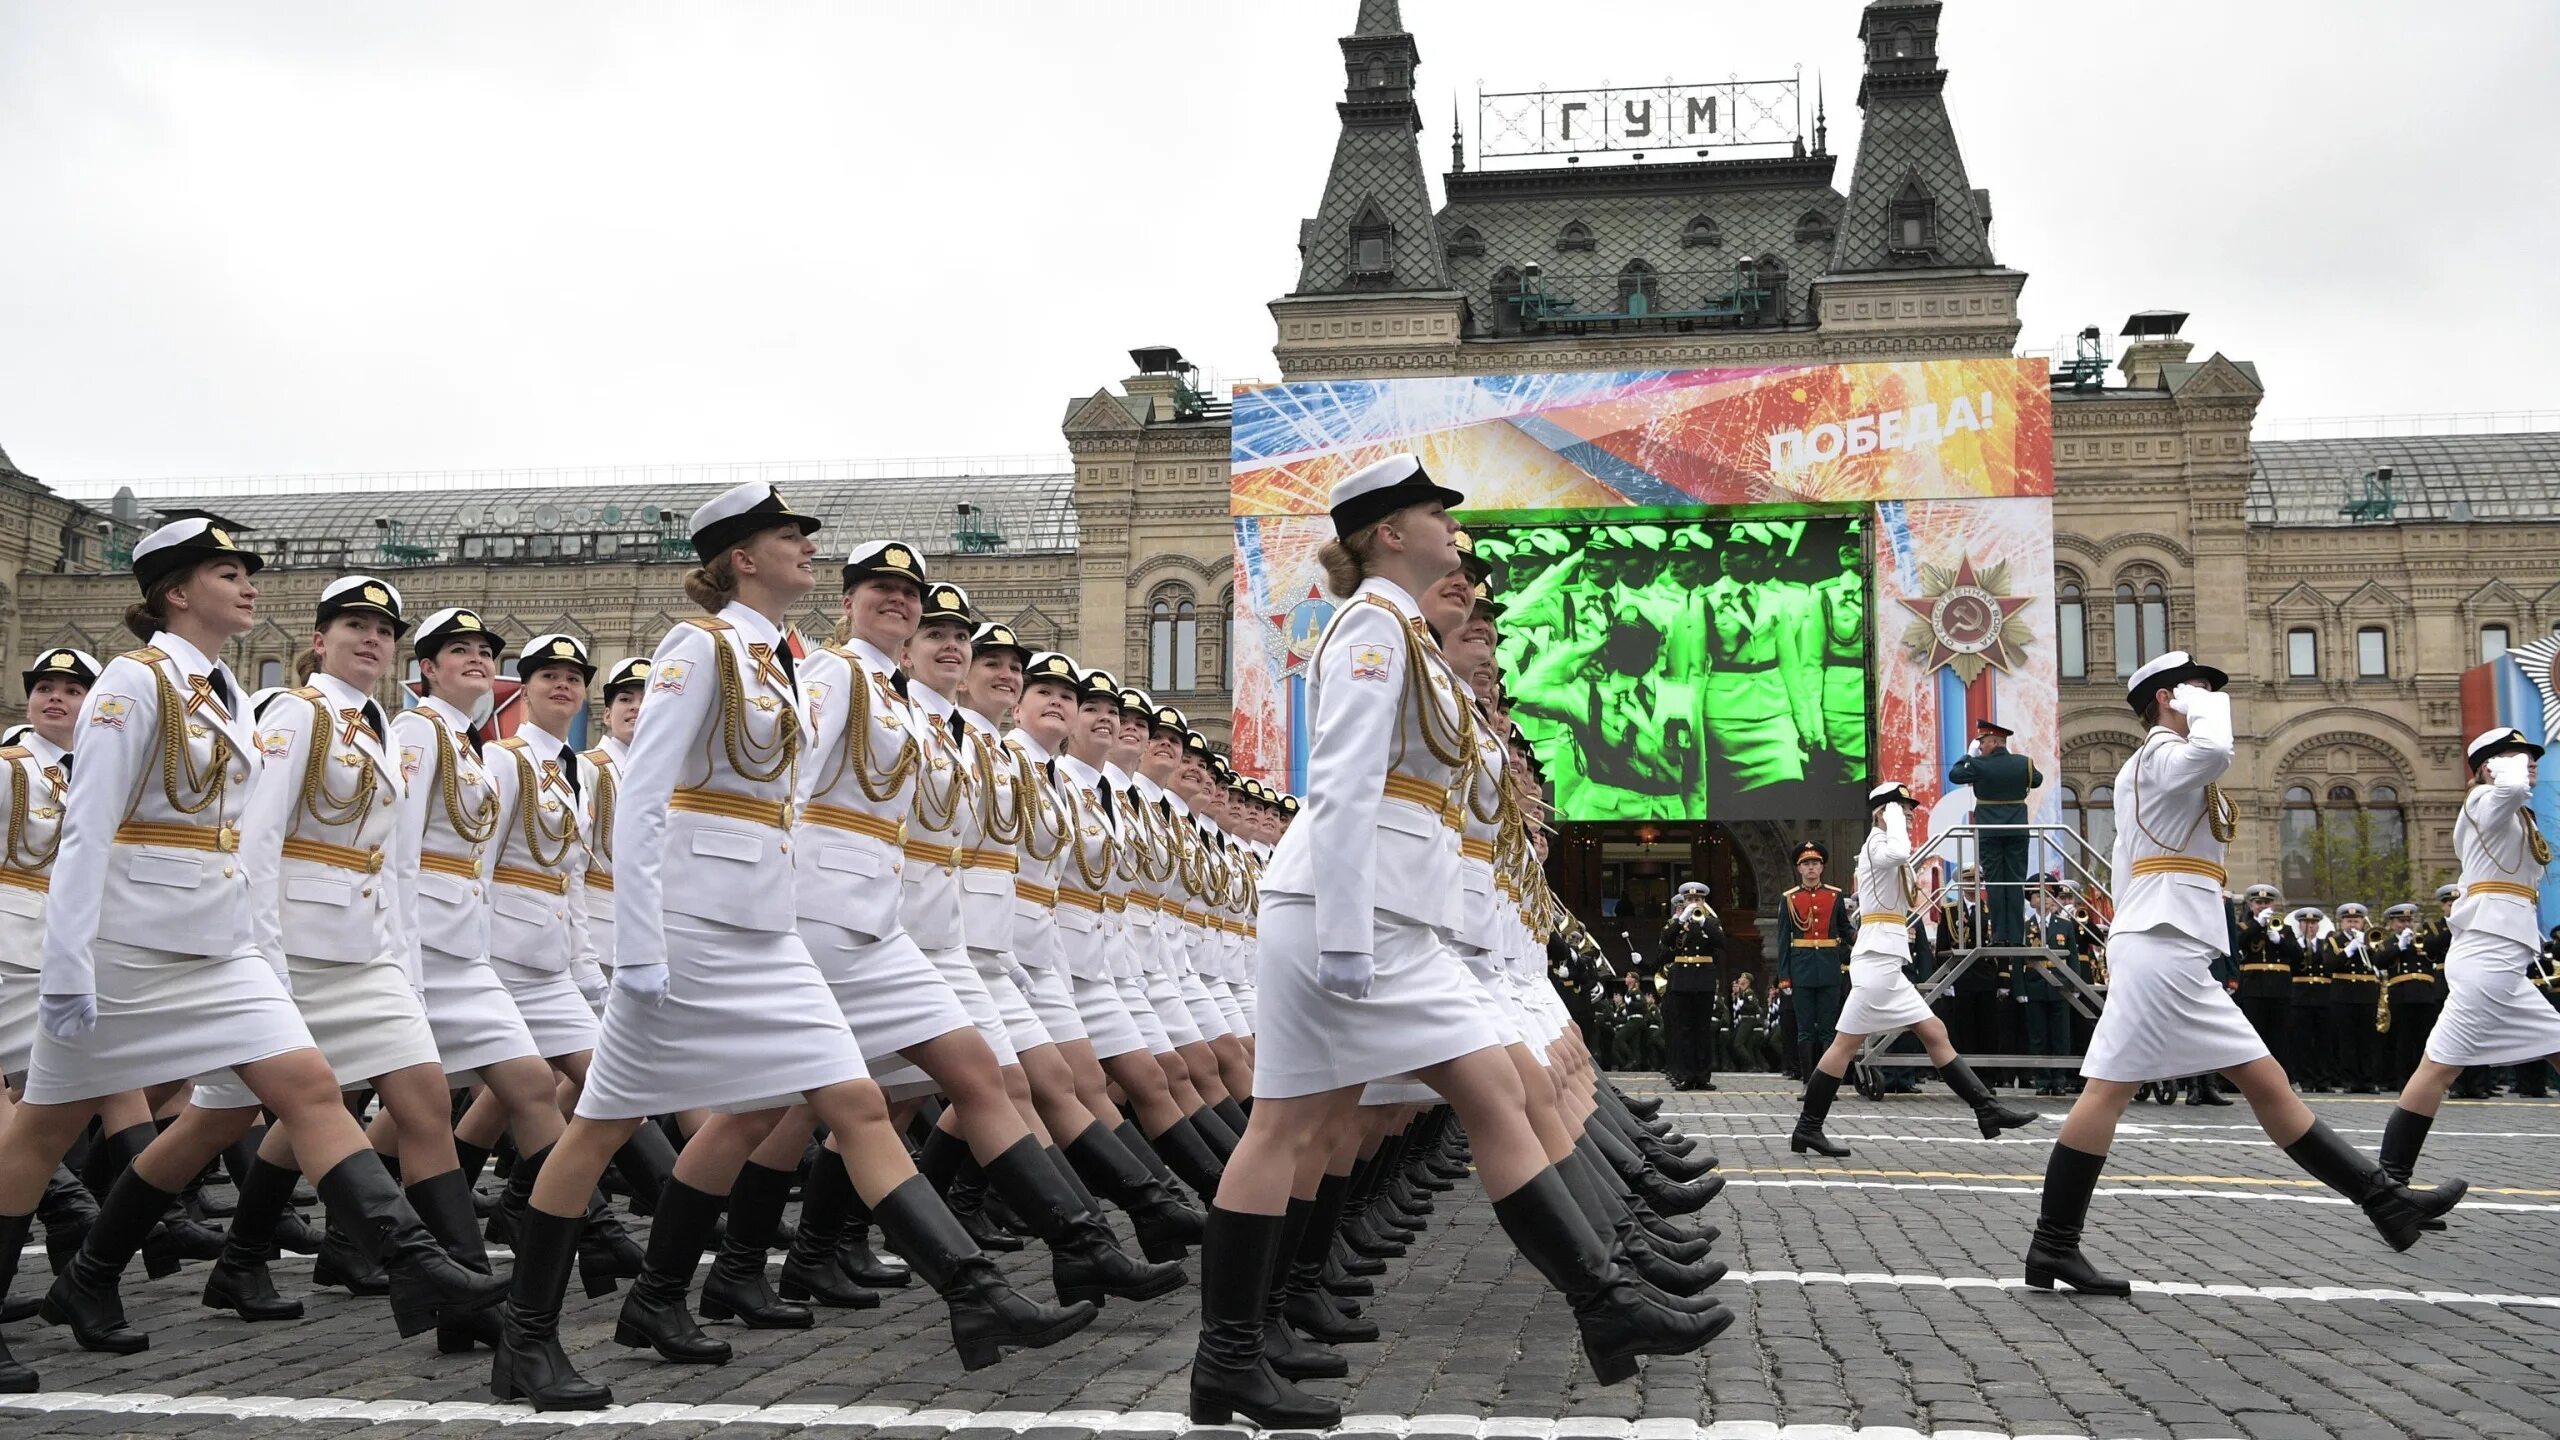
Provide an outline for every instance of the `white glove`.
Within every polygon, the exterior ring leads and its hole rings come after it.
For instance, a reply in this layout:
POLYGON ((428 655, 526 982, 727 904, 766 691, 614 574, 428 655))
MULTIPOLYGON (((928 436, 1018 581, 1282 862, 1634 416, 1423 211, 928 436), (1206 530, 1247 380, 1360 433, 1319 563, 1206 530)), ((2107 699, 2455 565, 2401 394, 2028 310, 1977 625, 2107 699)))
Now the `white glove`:
POLYGON ((1981 753, 1981 742, 1977 739, 1969 744, 1965 753, 1968 758, 1978 758, 1981 753))
POLYGON ((2172 689, 2168 708, 2183 716, 2191 715, 2191 687, 2181 685, 2172 689))
POLYGON ((1034 990, 1034 982, 1029 970, 1017 958, 1007 957, 1008 974, 1013 984, 1027 996, 1034 990))
POLYGON ((1366 999, 1373 981, 1375 964, 1373 955, 1368 953, 1328 951, 1319 953, 1318 982, 1326 991, 1352 999, 1366 999))
POLYGON ((1885 808, 1885 835, 1898 845, 1907 848, 1910 837, 1910 815, 1908 809, 1899 803, 1888 803, 1885 808))
POLYGON ((2527 778, 2527 757, 2520 753, 2511 752, 2495 756, 2485 762, 2483 767, 2491 783, 2502 788, 2524 784, 2527 778))
POLYGON ((58 1040, 69 1040, 85 1035, 94 1029, 97 1022, 97 1004, 94 992, 74 995, 40 995, 39 1000, 39 1024, 45 1034, 58 1040))
POLYGON ((602 1003, 607 996, 609 983, 600 966, 580 968, 573 966, 573 979, 582 997, 592 1006, 602 1003))
POLYGON ((612 989, 630 995, 636 1000, 654 1007, 663 1001, 669 991, 669 969, 665 964, 618 965, 613 972, 612 989))

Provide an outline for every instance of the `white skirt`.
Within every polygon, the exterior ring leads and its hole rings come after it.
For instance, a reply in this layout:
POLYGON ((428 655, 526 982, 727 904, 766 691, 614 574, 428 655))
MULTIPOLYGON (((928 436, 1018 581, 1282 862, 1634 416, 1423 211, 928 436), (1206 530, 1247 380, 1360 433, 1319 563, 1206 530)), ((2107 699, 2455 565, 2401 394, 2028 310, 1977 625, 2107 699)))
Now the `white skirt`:
POLYGON ((1173 1053, 1175 1045, 1159 1013, 1149 997, 1144 976, 1116 976, 1114 984, 1125 1014, 1138 1032, 1150 1054, 1160 1055, 1173 1053))
POLYGON ((755 932, 670 912, 663 921, 670 967, 670 991, 654 1005, 617 990, 611 994, 576 1115, 601 1121, 639 1118, 691 1108, 736 1112, 773 1108, 830 1085, 867 1078, 865 1061, 818 968, 795 932, 755 932))
POLYGON ((1100 1060, 1131 1053, 1149 1053, 1148 1040, 1132 1017, 1116 982, 1108 977, 1092 979, 1068 975, 1074 1008, 1100 1060))
POLYGON ((1228 1033, 1242 1038, 1250 1035, 1250 1024, 1231 984, 1221 977, 1202 976, 1202 982, 1213 1002, 1217 1005, 1226 1024, 1228 1033))
POLYGON ((1079 1011, 1071 980, 1064 964, 1048 968, 1027 970, 1033 983, 1027 997, 1043 1029, 1052 1041, 1060 1043, 1089 1039, 1088 1030, 1079 1011))
POLYGON ((0 912, 0 1078, 14 1084, 25 1073, 39 1024, 41 921, 0 912))
POLYGON ((1175 1048, 1200 1043, 1204 1038, 1175 978, 1160 967, 1148 969, 1140 978, 1142 990, 1175 1048))
POLYGON ((493 957, 489 964, 504 985, 541 1055, 548 1060, 593 1050, 601 1027, 596 1013, 567 973, 534 969, 493 957))
POLYGON ((1836 1033, 1862 1037, 1882 1034, 1933 1018, 1934 1012, 1902 970, 1900 957, 1883 954, 1851 957, 1849 993, 1834 1028, 1836 1033))
POLYGON ((1374 917, 1372 986, 1368 998, 1355 1000, 1326 991, 1317 982, 1314 906, 1310 898, 1265 892, 1260 917, 1255 1096, 1279 1098, 1324 1093, 1377 1080, 1406 1078, 1427 1067, 1500 1044, 1499 1036, 1484 1012, 1480 986, 1433 928, 1380 911, 1374 917))
MULTIPOLYGON (((400 964, 387 958, 361 963, 331 962, 288 954, 293 1000, 314 1040, 343 1089, 358 1089, 378 1077, 416 1066, 438 1064, 439 1057, 432 1030, 400 964)), ((241 1109, 256 1106, 259 1100, 234 1075, 227 1074, 198 1084, 192 1102, 202 1109, 241 1109)))
POLYGON ((314 1047, 309 1031, 267 959, 252 948, 223 958, 179 954, 98 938, 91 945, 98 1016, 94 1030, 66 1041, 39 1032, 32 1043, 24 1094, 27 1104, 59 1104, 98 1098, 152 1085, 210 1075, 238 1065, 314 1047))
POLYGON ((2424 1048, 2427 1060, 2458 1066, 2514 1064, 2560 1054, 2560 1016, 2545 994, 2534 988, 2525 970, 2531 959, 2525 947, 2484 932, 2466 931, 2456 934, 2444 965, 2448 996, 2424 1048))
POLYGON ((426 1017, 448 1082, 460 1088, 476 1081, 479 1069, 515 1059, 541 1059, 541 1052, 503 982, 486 958, 461 956, 423 945, 419 956, 426 987, 426 1017))
POLYGON ((1012 980, 1004 955, 974 948, 967 952, 1004 1026, 1008 1043, 1017 1058, 1021 1051, 1052 1043, 1025 991, 1012 980))
POLYGON ((798 922, 799 932, 864 1055, 885 1065, 898 1052, 955 1031, 972 1028, 971 1018, 933 964, 903 928, 884 938, 874 939, 832 923, 803 916, 798 922))
POLYGON ((1018 1065, 1018 1057, 1011 1042, 1006 1022, 985 982, 971 962, 965 945, 922 951, 973 1024, 997 1056, 999 1066, 1018 1065))
POLYGON ((1195 973, 1186 973, 1175 978, 1175 984, 1195 1026, 1205 1040, 1213 1040, 1233 1033, 1224 1011, 1216 1002, 1203 977, 1195 973))
POLYGON ((2174 931, 2115 932, 2108 941, 2109 981, 2104 1004, 2079 1071, 2090 1080, 2140 1082, 2173 1079, 2228 1069, 2268 1057, 2269 1051, 2222 984, 2209 971, 2220 949, 2174 931))

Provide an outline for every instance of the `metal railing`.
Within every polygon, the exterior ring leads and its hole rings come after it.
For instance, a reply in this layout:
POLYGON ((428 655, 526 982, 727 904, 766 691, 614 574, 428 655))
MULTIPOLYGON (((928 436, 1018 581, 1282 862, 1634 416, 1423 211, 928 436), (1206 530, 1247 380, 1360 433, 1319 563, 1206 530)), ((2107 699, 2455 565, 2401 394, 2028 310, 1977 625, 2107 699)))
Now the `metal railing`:
MULTIPOLYGON (((1972 867, 1979 874, 1980 842, 1985 835, 2027 835, 2033 842, 2028 879, 2010 899, 2024 911, 2027 885, 2056 886, 2084 919, 2103 919, 2112 909, 2110 862, 2069 825, 2035 823, 2020 825, 1962 824, 1939 830, 1915 851, 1907 869, 1911 877, 1911 914, 1928 914, 1952 896, 1961 904, 1964 899, 1948 876, 1972 867)), ((2071 957, 2041 944, 2003 946, 1989 943, 1989 910, 1997 898, 1984 886, 1982 923, 1964 947, 1936 951, 1936 970, 1915 987, 1932 1004, 1979 961, 2054 961, 2045 977, 2061 986, 2070 1008, 2094 1021, 2103 1009, 2104 991, 2070 964, 2071 957)), ((1862 1092, 1875 1092, 1874 1069, 1932 1068, 1925 1052, 1886 1053, 1902 1030, 1867 1036, 1853 1062, 1852 1076, 1862 1092)), ((2077 1069, 2080 1055, 1969 1054, 1965 1057, 1978 1069, 2077 1069)))

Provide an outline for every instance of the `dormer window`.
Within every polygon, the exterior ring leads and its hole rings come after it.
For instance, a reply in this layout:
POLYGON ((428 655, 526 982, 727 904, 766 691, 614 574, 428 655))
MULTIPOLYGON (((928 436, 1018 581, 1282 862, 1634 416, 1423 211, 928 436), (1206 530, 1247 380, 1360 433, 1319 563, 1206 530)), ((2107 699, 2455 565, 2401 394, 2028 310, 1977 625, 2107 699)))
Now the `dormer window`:
POLYGON ((1391 257, 1393 232, 1383 213, 1373 200, 1364 204, 1350 229, 1353 277, 1390 277, 1393 272, 1391 257))
POLYGON ((1893 199, 1890 211, 1888 249, 1897 254, 1926 255, 1936 248, 1936 202, 1914 168, 1907 176, 1904 183, 1893 199))
POLYGON ((1366 72, 1366 83, 1371 88, 1385 88, 1388 83, 1388 67, 1383 57, 1371 57, 1366 72))
POLYGON ((1682 235, 1683 248, 1720 247, 1722 243, 1721 231, 1712 218, 1703 213, 1692 218, 1684 228, 1682 235))
POLYGON ((1482 257, 1486 252, 1484 243, 1479 231, 1471 226, 1461 227, 1451 235, 1444 248, 1445 254, 1451 258, 1464 257, 1482 257))
POLYGON ((1832 218, 1819 209, 1809 209, 1796 220, 1794 235, 1799 244, 1830 244, 1835 237, 1835 226, 1832 218))
POLYGON ((1590 227, 1578 220, 1566 222, 1559 233, 1555 246, 1559 252, 1580 251, 1588 252, 1596 249, 1596 242, 1590 227))

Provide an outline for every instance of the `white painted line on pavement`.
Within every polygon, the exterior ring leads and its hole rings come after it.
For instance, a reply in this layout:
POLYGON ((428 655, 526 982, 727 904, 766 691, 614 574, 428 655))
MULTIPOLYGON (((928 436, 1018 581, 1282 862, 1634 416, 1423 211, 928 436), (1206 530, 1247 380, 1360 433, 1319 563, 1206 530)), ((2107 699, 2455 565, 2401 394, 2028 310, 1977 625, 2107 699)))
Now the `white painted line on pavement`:
MULTIPOLYGON (((1963 1192, 2040 1196, 2040 1185, 1862 1180, 1736 1178, 1727 1181, 1727 1191, 1758 1188, 1864 1189, 1963 1192)), ((2093 1193, 2097 1198, 2206 1199, 2344 1206, 2352 1203, 2335 1194, 2317 1191, 2254 1191, 2234 1188, 2140 1187, 2101 1185, 2093 1193)), ((2560 1213, 2560 1204, 2465 1199, 2456 1210, 2455 1217, 2475 1212, 2560 1213)), ((2269 1183, 2291 1183, 2271 1178, 2269 1183)))
MULTIPOLYGON (((2273 1287, 2134 1280, 2134 1292, 2167 1296, 2333 1303, 2360 1300, 2438 1305, 2479 1305, 2506 1308, 2560 1308, 2560 1296, 2543 1296, 2345 1287, 2273 1287)), ((2030 1288, 2022 1278, 1956 1277, 1859 1272, 1734 1271, 1726 1278, 1748 1284, 1793 1284, 1874 1285, 1908 1288, 2022 1290, 2030 1288)))
MULTIPOLYGON (((131 1393, 57 1392, 0 1396, 0 1410, 330 1421, 570 1426, 675 1424, 825 1427, 928 1427, 947 1431, 991 1429, 1016 1433, 1039 1428, 1071 1428, 1118 1436, 1172 1436, 1199 1428, 1176 1412, 1064 1411, 982 1411, 878 1405, 771 1405, 643 1403, 590 1411, 535 1412, 523 1404, 131 1393)), ((1904 1428, 1655 1418, 1418 1416, 1347 1415, 1338 1431, 1433 1440, 2014 1440, 2005 1434, 1970 1429, 1923 1432, 1904 1428)), ((2084 1440, 2077 1432, 2044 1432, 2015 1440, 2084 1440)))

